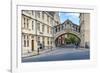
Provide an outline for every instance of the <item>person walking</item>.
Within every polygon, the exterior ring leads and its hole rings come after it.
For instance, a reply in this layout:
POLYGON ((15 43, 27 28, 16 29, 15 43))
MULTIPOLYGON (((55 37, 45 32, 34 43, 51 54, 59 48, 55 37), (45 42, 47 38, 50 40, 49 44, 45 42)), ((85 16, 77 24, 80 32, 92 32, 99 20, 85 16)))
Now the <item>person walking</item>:
POLYGON ((78 49, 79 45, 78 43, 79 42, 75 43, 76 49, 78 49))

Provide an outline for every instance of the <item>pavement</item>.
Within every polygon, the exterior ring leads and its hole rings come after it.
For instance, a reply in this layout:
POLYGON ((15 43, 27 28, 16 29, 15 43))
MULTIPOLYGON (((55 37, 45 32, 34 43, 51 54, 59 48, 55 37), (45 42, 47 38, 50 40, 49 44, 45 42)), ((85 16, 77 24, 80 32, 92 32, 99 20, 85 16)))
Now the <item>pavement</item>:
POLYGON ((76 49, 74 48, 60 48, 58 47, 56 48, 51 51, 50 50, 45 52, 42 52, 38 55, 36 55, 32 56, 34 55, 26 57, 22 57, 22 62, 40 62, 43 61, 41 62, 50 61, 55 61, 68 60, 85 60, 83 59, 87 60, 85 59, 90 59, 90 50, 89 49, 81 48, 76 49))
POLYGON ((39 54, 37 51, 38 50, 35 50, 32 52, 27 53, 22 55, 22 58, 28 57, 35 56, 42 54, 47 53, 51 51, 56 49, 57 48, 53 48, 51 49, 50 47, 49 49, 45 49, 39 50, 39 54))

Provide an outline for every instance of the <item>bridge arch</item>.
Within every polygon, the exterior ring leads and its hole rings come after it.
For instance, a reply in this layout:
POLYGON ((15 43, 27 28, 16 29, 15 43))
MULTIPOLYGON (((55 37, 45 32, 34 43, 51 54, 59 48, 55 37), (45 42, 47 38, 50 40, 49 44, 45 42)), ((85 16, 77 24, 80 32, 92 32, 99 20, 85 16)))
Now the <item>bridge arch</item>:
POLYGON ((63 38, 64 36, 61 35, 70 34, 74 35, 74 37, 79 39, 80 43, 81 41, 80 27, 79 26, 73 23, 69 20, 66 20, 64 23, 54 26, 54 38, 55 44, 57 42, 61 42, 56 40, 59 39, 59 40, 63 38))
POLYGON ((62 30, 54 34, 55 38, 54 36, 54 40, 56 40, 58 36, 59 37, 61 35, 70 33, 71 34, 75 35, 76 36, 80 39, 81 37, 80 33, 75 31, 69 30, 65 29, 67 30, 62 30))
POLYGON ((56 37, 55 40, 59 37, 66 34, 71 34, 75 36, 81 41, 81 40, 80 36, 76 36, 78 35, 71 33, 67 32, 69 33, 63 33, 56 37))
MULTIPOLYGON (((69 38, 74 41, 74 46, 77 43, 80 44, 81 40, 78 36, 72 33, 64 33, 58 36, 58 37, 55 39, 55 44, 56 46, 64 46, 64 45, 68 45, 68 43, 69 41, 68 40, 66 41, 66 39, 67 39, 69 38), (73 38, 75 39, 73 40, 73 38), (72 36, 73 36, 73 37, 72 36), (72 38, 71 38, 72 37, 72 38), (77 40, 76 40, 77 39, 77 40)), ((70 44, 73 44, 70 40, 71 43, 70 44)))

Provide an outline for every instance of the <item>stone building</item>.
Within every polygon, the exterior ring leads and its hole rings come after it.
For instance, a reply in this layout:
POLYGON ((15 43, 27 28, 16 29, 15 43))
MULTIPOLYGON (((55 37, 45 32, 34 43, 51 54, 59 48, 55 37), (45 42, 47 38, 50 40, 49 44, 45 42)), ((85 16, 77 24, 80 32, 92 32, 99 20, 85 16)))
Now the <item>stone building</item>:
POLYGON ((52 12, 42 11, 26 10, 22 10, 21 19, 21 29, 22 33, 21 31, 22 35, 21 34, 22 38, 22 54, 23 54, 35 51, 38 49, 40 42, 45 48, 45 49, 49 47, 52 47, 53 45, 53 36, 54 38, 53 31, 53 26, 57 25, 61 22, 58 21, 60 21, 59 16, 57 12, 52 12))
POLYGON ((90 14, 88 13, 80 13, 80 28, 81 38, 81 42, 80 46, 83 47, 89 48, 90 46, 90 14))

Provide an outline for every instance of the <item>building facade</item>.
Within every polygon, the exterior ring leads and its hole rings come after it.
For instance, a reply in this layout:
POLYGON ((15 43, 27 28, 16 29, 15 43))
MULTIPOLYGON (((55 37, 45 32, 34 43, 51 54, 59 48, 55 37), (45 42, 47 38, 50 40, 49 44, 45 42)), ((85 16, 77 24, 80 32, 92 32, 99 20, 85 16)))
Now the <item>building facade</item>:
POLYGON ((22 38, 21 36, 22 40, 22 54, 24 54, 32 52, 37 50, 39 46, 40 43, 44 45, 42 46, 46 47, 44 48, 53 47, 53 37, 54 39, 53 32, 53 26, 58 25, 60 20, 59 17, 58 13, 56 12, 39 11, 29 10, 22 10, 21 19, 21 28, 22 36, 21 34, 22 38))
POLYGON ((85 47, 89 48, 90 46, 90 14, 88 13, 80 13, 80 26, 81 40, 81 45, 80 43, 81 47, 85 47))

